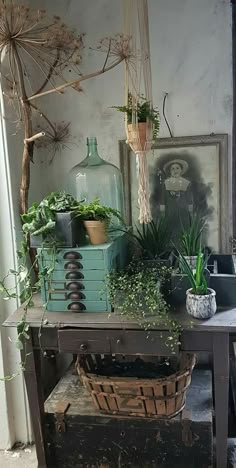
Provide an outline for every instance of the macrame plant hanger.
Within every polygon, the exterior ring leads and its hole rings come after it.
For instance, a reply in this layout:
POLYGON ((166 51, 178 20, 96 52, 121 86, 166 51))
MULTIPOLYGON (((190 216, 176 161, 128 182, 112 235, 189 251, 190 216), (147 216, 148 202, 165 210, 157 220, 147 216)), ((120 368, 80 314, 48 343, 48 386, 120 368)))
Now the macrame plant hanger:
POLYGON ((145 122, 138 123, 138 104, 144 102, 143 98, 148 102, 151 109, 153 108, 152 97, 151 65, 150 58, 149 24, 148 17, 148 7, 147 0, 123 0, 124 18, 124 34, 131 37, 131 59, 125 63, 125 103, 131 111, 126 116, 125 121, 127 142, 136 156, 138 184, 139 223, 147 223, 151 221, 149 182, 149 177, 147 163, 147 151, 151 149, 153 138, 153 123, 147 118, 145 122))

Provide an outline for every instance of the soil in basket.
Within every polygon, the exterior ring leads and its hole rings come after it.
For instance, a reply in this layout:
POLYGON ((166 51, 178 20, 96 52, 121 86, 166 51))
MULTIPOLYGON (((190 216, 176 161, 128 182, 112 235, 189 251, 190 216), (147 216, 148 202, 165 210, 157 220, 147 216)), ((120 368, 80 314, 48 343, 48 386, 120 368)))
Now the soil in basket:
POLYGON ((157 363, 145 362, 141 359, 137 359, 132 362, 119 362, 115 361, 110 364, 105 365, 100 367, 100 366, 95 369, 96 374, 111 377, 127 377, 144 378, 144 379, 148 378, 152 379, 168 377, 169 376, 176 372, 176 368, 170 365, 167 365, 163 360, 163 363, 157 363))

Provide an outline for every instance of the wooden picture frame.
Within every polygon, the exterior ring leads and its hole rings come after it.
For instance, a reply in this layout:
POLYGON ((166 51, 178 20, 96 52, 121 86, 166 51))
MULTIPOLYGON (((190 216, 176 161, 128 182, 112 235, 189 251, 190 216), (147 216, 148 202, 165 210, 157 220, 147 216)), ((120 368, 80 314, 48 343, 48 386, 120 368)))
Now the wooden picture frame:
MULTIPOLYGON (((192 187, 192 197, 193 201, 192 210, 201 209, 207 221, 209 229, 209 245, 215 252, 226 253, 231 253, 232 249, 231 245, 232 237, 232 206, 231 167, 228 155, 228 134, 213 134, 209 135, 165 138, 158 139, 147 156, 148 160, 150 183, 150 197, 152 210, 156 210, 155 215, 160 211, 167 209, 168 205, 154 198, 156 186, 162 184, 165 188, 165 194, 177 193, 170 191, 171 176, 167 177, 166 171, 169 167, 177 169, 176 165, 182 167, 181 178, 185 186, 192 187), (157 173, 159 180, 157 184, 157 173)), ((123 176, 125 200, 125 213, 127 223, 131 225, 137 222, 137 195, 138 185, 137 185, 135 156, 125 141, 119 141, 120 153, 120 166, 123 176)), ((159 189, 159 195, 164 191, 159 189)))

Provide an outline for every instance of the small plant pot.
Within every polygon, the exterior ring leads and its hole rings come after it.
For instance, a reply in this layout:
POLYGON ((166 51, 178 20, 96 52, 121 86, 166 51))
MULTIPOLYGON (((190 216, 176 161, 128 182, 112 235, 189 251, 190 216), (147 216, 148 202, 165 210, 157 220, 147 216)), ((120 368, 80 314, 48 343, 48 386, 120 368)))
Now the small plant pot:
POLYGON ((185 259, 188 264, 192 270, 195 270, 196 268, 197 256, 184 256, 185 259))
POLYGON ((217 309, 216 300, 216 294, 214 290, 209 288, 208 291, 209 293, 205 295, 197 295, 192 293, 192 289, 188 289, 186 293, 187 298, 186 299, 186 307, 189 314, 195 318, 200 319, 208 319, 212 317, 215 313, 217 309))
POLYGON ((74 247, 86 244, 85 230, 83 224, 79 218, 75 218, 73 212, 57 212, 56 215, 56 221, 55 230, 50 234, 45 237, 41 235, 37 236, 31 235, 30 238, 30 244, 31 248, 38 248, 42 246, 42 244, 52 244, 56 240, 58 244, 64 247, 74 247))
POLYGON ((91 244, 94 245, 104 244, 106 243, 108 239, 107 230, 107 226, 106 222, 102 221, 84 221, 84 224, 86 228, 91 244))
POLYGON ((135 151, 144 151, 146 146, 147 129, 147 125, 146 121, 141 123, 135 124, 128 124, 128 136, 129 140, 131 143, 134 150, 135 151))

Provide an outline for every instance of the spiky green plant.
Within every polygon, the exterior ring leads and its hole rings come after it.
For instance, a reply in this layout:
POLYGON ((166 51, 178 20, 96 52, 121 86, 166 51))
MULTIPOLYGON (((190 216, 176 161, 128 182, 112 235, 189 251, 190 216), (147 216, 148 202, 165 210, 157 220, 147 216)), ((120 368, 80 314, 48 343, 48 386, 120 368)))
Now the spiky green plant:
POLYGON ((202 253, 202 247, 200 243, 197 257, 196 266, 196 270, 193 271, 188 263, 182 254, 178 251, 179 257, 179 263, 181 270, 187 277, 191 286, 192 293, 198 295, 204 295, 208 294, 208 286, 205 275, 205 270, 207 266, 208 259, 209 258, 202 253))
POLYGON ((199 247, 201 243, 201 237, 205 224, 204 220, 200 217, 198 213, 191 215, 189 213, 189 224, 188 229, 182 225, 180 244, 180 248, 179 249, 181 253, 185 256, 189 256, 189 257, 197 255, 199 251, 199 247))
POLYGON ((136 225, 134 232, 128 231, 128 235, 136 241, 142 250, 142 254, 143 258, 151 259, 162 258, 166 256, 170 252, 171 235, 172 229, 169 220, 164 216, 155 221, 153 219, 150 223, 139 225, 141 226, 136 225))

